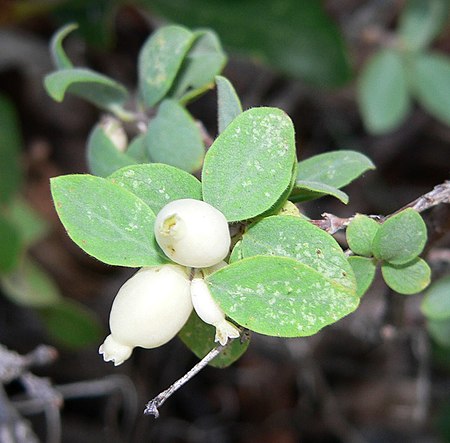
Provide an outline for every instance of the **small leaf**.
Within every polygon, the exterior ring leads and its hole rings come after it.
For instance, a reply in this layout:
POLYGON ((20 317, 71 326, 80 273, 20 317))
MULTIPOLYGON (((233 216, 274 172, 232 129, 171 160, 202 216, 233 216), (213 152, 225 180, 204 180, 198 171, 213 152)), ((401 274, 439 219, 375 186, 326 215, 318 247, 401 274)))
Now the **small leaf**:
POLYGON ((100 123, 92 130, 88 140, 87 151, 87 158, 90 171, 95 175, 102 177, 107 177, 115 171, 125 166, 131 165, 137 163, 134 159, 125 153, 120 151, 106 134, 100 123))
POLYGON ((63 27, 58 30, 53 36, 50 43, 50 50, 52 58, 54 64, 57 69, 69 69, 74 67, 64 50, 62 43, 66 36, 79 27, 77 23, 70 23, 63 27))
POLYGON ((0 93, 0 144, 1 150, 0 173, 0 203, 8 203, 20 187, 22 180, 22 173, 20 165, 20 156, 22 145, 21 133, 18 118, 12 102, 5 96, 0 93))
POLYGON ((240 247, 244 258, 259 255, 290 257, 298 261, 322 275, 324 280, 328 280, 336 285, 340 285, 350 290, 355 290, 356 285, 352 270, 340 246, 332 236, 306 220, 293 216, 271 216, 263 219, 250 226, 242 238, 240 247))
POLYGON ((218 108, 218 132, 222 133, 225 129, 238 115, 242 113, 242 106, 238 96, 232 84, 227 78, 220 76, 216 76, 218 108))
POLYGON ((201 200, 201 183, 192 175, 184 171, 168 165, 156 163, 125 167, 108 177, 110 181, 126 189, 134 194, 150 207, 156 215, 167 203, 176 200, 186 198, 201 200))
POLYGON ((146 107, 152 107, 164 97, 172 86, 174 80, 189 49, 192 45, 195 39, 194 34, 185 28, 178 26, 167 26, 161 28, 149 37, 143 46, 140 52, 138 65, 139 77, 139 89, 146 107))
POLYGON ((230 255, 229 258, 228 262, 231 264, 232 263, 240 260, 243 259, 242 245, 242 241, 240 239, 234 246, 230 255))
POLYGON ((292 168, 295 158, 295 141, 293 124, 287 115, 278 108, 253 108, 237 116, 217 138, 206 154, 202 174, 203 197, 205 201, 219 209, 229 221, 238 221, 252 218, 270 209, 279 199, 291 182, 292 168))
POLYGON ((70 93, 82 98, 100 108, 114 112, 119 107, 124 104, 128 97, 128 92, 122 85, 108 77, 88 69, 80 68, 70 68, 56 71, 46 76, 44 80, 45 87, 49 95, 57 102, 62 102, 66 93, 70 93))
MULTIPOLYGON (((183 342, 198 358, 202 359, 207 353, 218 345, 214 342, 215 334, 215 327, 205 323, 199 318, 197 314, 193 311, 188 321, 179 333, 179 337, 183 342)), ((240 339, 236 339, 214 359, 209 364, 214 367, 223 368, 229 366, 241 357, 247 349, 250 342, 249 338, 241 344, 240 339)))
POLYGON ((359 297, 362 297, 367 291, 371 285, 374 279, 376 270, 376 264, 374 260, 370 258, 363 257, 357 256, 350 256, 348 260, 353 270, 354 274, 356 278, 356 283, 357 287, 356 292, 359 297))
POLYGON ((256 256, 238 261, 210 275, 206 279, 213 296, 226 314, 240 325, 259 333, 273 336, 290 337, 308 336, 314 334, 324 327, 337 321, 357 308, 359 300, 354 291, 350 290, 327 279, 320 273, 294 259, 282 257, 256 256))
POLYGON ((447 276, 434 282, 428 290, 422 302, 421 309, 427 318, 437 320, 450 319, 450 276, 447 276))
POLYGON ((403 265, 396 266, 385 262, 382 266, 382 274, 385 281, 388 286, 395 291, 401 294, 414 294, 420 292, 426 288, 430 284, 431 271, 427 263, 422 258, 416 258, 413 261, 403 265))
POLYGON ((226 62, 226 56, 223 51, 219 40, 216 34, 208 29, 194 32, 195 37, 195 41, 188 52, 178 73, 171 91, 170 92, 171 97, 178 99, 182 102, 185 102, 205 91, 213 87, 215 76, 220 73, 226 62))
POLYGON ((103 178, 87 175, 68 175, 51 179, 51 188, 56 210, 71 239, 84 251, 107 264, 132 267, 153 266, 167 262, 163 254, 157 247, 153 230, 155 216, 153 212, 143 201, 127 190, 103 178))
POLYGON ((126 151, 126 154, 134 159, 138 163, 149 163, 150 161, 145 140, 145 134, 140 134, 133 139, 130 143, 126 151))
POLYGON ((146 142, 149 155, 152 161, 171 165, 189 172, 194 172, 201 168, 205 150, 200 130, 191 115, 177 102, 173 100, 164 100, 159 107, 157 115, 149 124, 146 138, 146 142))
POLYGON ((404 122, 411 108, 411 103, 405 66, 401 54, 391 49, 383 49, 370 58, 360 74, 358 86, 358 102, 364 123, 368 131, 374 134, 381 134, 391 131, 404 122))
POLYGON ((289 197, 291 201, 296 202, 300 202, 313 200, 328 195, 332 196, 340 200, 343 204, 348 204, 349 196, 344 192, 332 186, 328 185, 324 183, 304 180, 296 180, 295 185, 289 197))
POLYGON ((425 49, 440 32, 448 17, 449 11, 449 5, 448 0, 408 0, 405 9, 400 17, 399 30, 399 36, 402 40, 404 45, 410 50, 416 50, 425 49))
POLYGON ((55 283, 45 271, 36 263, 27 258, 25 258, 20 265, 13 272, 6 276, 2 277, 1 281, 1 285, 4 292, 14 303, 27 307, 38 307, 47 306, 59 302, 60 298, 59 290, 55 283))
POLYGON ((423 107, 431 114, 446 125, 450 125, 450 59, 444 55, 433 53, 419 54, 415 57, 411 74, 411 78, 414 95, 423 107))
POLYGON ((1 241, 0 254, 0 274, 10 272, 17 266, 22 249, 22 242, 19 233, 13 224, 2 216, 0 216, 0 237, 1 241))
POLYGON ((450 319, 448 318, 443 320, 437 320, 433 319, 427 321, 427 327, 428 331, 434 340, 440 345, 444 347, 450 347, 450 319))
POLYGON ((368 216, 361 214, 357 214, 351 221, 348 226, 346 232, 346 237, 350 248, 355 254, 367 257, 371 257, 373 255, 372 250, 372 244, 375 236, 378 231, 380 224, 368 216))
POLYGON ((104 331, 94 313, 84 306, 72 300, 62 299, 57 303, 53 304, 39 310, 39 312, 50 336, 56 340, 61 344, 69 348, 81 348, 99 342, 103 336, 104 331))
POLYGON ((418 256, 422 251, 425 245, 427 238, 427 231, 426 226, 421 216, 414 209, 408 208, 389 218, 380 226, 374 238, 372 248, 374 256, 378 259, 386 261, 394 265, 400 265, 408 263, 418 256))

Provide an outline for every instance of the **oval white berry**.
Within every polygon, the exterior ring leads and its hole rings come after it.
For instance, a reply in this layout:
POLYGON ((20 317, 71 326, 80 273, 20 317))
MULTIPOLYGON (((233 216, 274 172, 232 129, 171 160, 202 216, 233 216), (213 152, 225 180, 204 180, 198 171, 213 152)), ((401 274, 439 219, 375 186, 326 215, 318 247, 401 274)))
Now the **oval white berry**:
POLYGON ((155 236, 159 245, 167 256, 176 263, 186 266, 197 268, 210 267, 221 261, 228 255, 231 241, 227 220, 221 212, 206 202, 192 199, 181 199, 169 203, 161 209, 156 218, 155 225, 155 236))
POLYGON ((116 366, 129 358, 134 347, 153 348, 163 345, 172 339, 180 330, 187 320, 193 308, 190 294, 190 283, 186 269, 180 266, 168 264, 162 266, 143 268, 126 282, 120 289, 112 305, 110 316, 110 325, 111 333, 100 347, 99 351, 103 356, 105 361, 113 361, 116 366))

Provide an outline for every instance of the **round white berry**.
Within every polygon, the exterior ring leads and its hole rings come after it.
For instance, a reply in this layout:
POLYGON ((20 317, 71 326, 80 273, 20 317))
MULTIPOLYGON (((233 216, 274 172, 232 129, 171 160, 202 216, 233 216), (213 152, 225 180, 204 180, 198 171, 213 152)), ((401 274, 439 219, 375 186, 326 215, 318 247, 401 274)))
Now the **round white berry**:
POLYGON ((116 366, 129 358, 134 347, 153 348, 163 345, 172 339, 184 325, 193 309, 190 293, 190 282, 186 269, 177 265, 168 264, 162 266, 143 268, 126 282, 120 289, 112 305, 110 316, 110 325, 111 333, 100 347, 99 351, 106 361, 113 361, 116 366))
POLYGON ((186 266, 197 268, 210 267, 221 261, 228 255, 231 241, 227 220, 221 212, 206 202, 192 199, 180 199, 169 203, 161 209, 156 218, 155 225, 155 236, 159 245, 167 256, 176 263, 186 266))

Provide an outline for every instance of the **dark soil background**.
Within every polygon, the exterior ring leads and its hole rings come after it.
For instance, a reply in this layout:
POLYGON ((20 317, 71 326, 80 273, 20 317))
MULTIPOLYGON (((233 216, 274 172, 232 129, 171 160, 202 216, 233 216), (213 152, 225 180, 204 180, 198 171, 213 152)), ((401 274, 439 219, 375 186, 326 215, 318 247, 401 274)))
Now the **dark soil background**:
MULTIPOLYGON (((402 296, 392 293, 378 278, 355 313, 312 337, 301 339, 279 339, 255 335, 247 352, 236 364, 224 370, 208 368, 165 403, 159 419, 141 416, 145 404, 198 361, 177 339, 157 350, 137 350, 128 362, 117 368, 103 362, 96 345, 79 351, 69 351, 50 341, 33 311, 21 308, 0 296, 0 343, 23 354, 44 342, 56 346, 60 355, 54 364, 40 368, 35 373, 49 378, 56 385, 86 381, 76 386, 77 399, 67 399, 62 410, 62 434, 64 443, 118 442, 194 443, 348 443, 435 443, 449 441, 450 358, 429 339, 420 307, 422 295, 402 296)), ((298 81, 287 79, 242 57, 231 58, 223 74, 233 82, 246 108, 259 105, 278 106, 288 111, 296 127, 299 159, 338 148, 355 149, 369 156, 378 167, 345 189, 351 198, 348 207, 328 197, 308 204, 303 208, 312 219, 327 211, 346 218, 356 212, 388 215, 450 177, 450 129, 416 107, 406 123, 393 133, 375 138, 364 131, 355 101, 355 83, 333 91, 314 89, 298 81)), ((98 110, 71 96, 59 105, 51 100, 42 88, 42 76, 52 70, 46 44, 59 23, 44 14, 0 29, 16 36, 11 48, 11 64, 0 69, 0 90, 12 98, 18 110, 24 138, 23 163, 27 178, 23 192, 27 200, 52 226, 51 233, 30 252, 55 279, 64 296, 80 301, 95 310, 107 330, 108 310, 119 287, 133 271, 105 266, 84 254, 68 239, 53 209, 49 189, 49 178, 60 174, 88 172, 85 159, 85 140, 99 116, 98 110)), ((157 21, 130 7, 122 7, 115 19, 116 44, 108 51, 94 49, 75 36, 67 40, 67 50, 73 59, 132 86, 136 84, 136 60, 139 49, 157 21)), ((429 226, 430 243, 426 254, 435 278, 450 272, 449 208, 438 207, 423 214, 429 226)), ((348 27, 359 1, 327 1, 328 11, 340 26, 348 40, 355 72, 375 48, 370 39, 348 27)), ((189 108, 212 135, 216 133, 216 94, 212 90, 189 108)), ((393 9, 381 13, 379 24, 388 29, 395 24, 398 10, 393 9)), ((45 441, 45 422, 42 414, 29 417, 37 434, 45 441)), ((450 49, 450 29, 435 44, 442 52, 450 49)))

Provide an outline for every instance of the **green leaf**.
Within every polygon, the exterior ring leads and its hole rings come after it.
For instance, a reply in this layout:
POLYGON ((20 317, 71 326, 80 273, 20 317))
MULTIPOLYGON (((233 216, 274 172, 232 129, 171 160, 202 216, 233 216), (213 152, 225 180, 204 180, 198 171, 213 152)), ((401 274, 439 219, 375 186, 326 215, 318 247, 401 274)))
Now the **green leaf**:
POLYGON ((263 219, 250 226, 242 238, 240 247, 244 258, 259 255, 279 256, 293 258, 309 268, 322 275, 324 279, 329 280, 334 285, 339 285, 349 290, 355 290, 356 285, 352 270, 340 246, 332 236, 304 219, 293 216, 272 216, 263 219))
POLYGON ((448 319, 442 320, 427 320, 427 328, 430 334, 435 341, 440 345, 446 347, 450 347, 450 319, 446 318, 448 319))
POLYGON ((292 337, 308 336, 317 332, 322 328, 337 321, 357 308, 359 300, 354 290, 346 288, 306 265, 294 259, 283 257, 256 256, 238 261, 206 277, 212 295, 228 316, 239 324, 253 331, 271 336, 292 337))
POLYGON ((431 114, 446 125, 450 125, 450 59, 444 55, 433 53, 427 53, 423 54, 419 54, 415 57, 410 76, 415 97, 424 108, 431 114))
MULTIPOLYGON (((210 351, 218 345, 214 342, 215 334, 215 327, 205 323, 199 318, 197 314, 193 311, 188 321, 179 333, 179 337, 183 342, 197 357, 201 359, 210 351)), ((247 349, 250 342, 249 338, 241 344, 240 339, 236 339, 214 359, 209 364, 214 367, 223 368, 229 366, 241 357, 247 349)))
POLYGON ((304 180, 296 180, 295 185, 289 197, 291 201, 296 202, 300 202, 313 200, 328 195, 332 196, 340 200, 342 203, 347 204, 349 200, 349 196, 344 192, 332 186, 328 185, 324 183, 304 180))
POLYGON ((47 273, 36 263, 29 259, 25 258, 20 265, 11 274, 2 277, 1 282, 2 289, 7 296, 15 303, 27 307, 38 307, 47 306, 59 302, 60 298, 59 289, 47 273))
POLYGON ((0 237, 1 241, 0 254, 0 274, 12 271, 18 264, 22 248, 22 242, 19 233, 13 224, 2 216, 0 214, 0 237))
POLYGON ((427 291, 421 305, 421 310, 427 318, 437 320, 450 319, 450 276, 446 276, 434 282, 427 291))
POLYGON ((62 102, 66 93, 70 93, 82 98, 100 108, 115 112, 128 99, 128 93, 124 86, 108 77, 88 69, 82 68, 70 68, 56 71, 46 76, 44 80, 45 87, 49 95, 57 102, 62 102))
POLYGON ((171 96, 184 102, 213 87, 215 76, 221 72, 226 62, 226 56, 222 49, 220 42, 216 34, 208 29, 194 32, 195 40, 186 56, 179 72, 177 75, 170 94, 171 96))
POLYGON ((356 283, 357 287, 356 292, 359 297, 362 297, 366 293, 373 281, 375 276, 376 268, 376 264, 374 260, 370 258, 357 256, 350 256, 348 260, 353 270, 354 274, 356 278, 356 283))
POLYGON ((292 166, 295 159, 295 141, 293 124, 288 116, 280 109, 263 107, 250 109, 237 116, 218 137, 208 151, 205 157, 202 175, 203 196, 205 201, 219 209, 229 221, 238 221, 252 218, 270 209, 279 199, 291 182, 292 166))
POLYGON ((107 177, 115 171, 125 166, 135 164, 136 162, 133 158, 120 150, 106 134, 101 124, 97 124, 92 131, 88 139, 87 150, 87 159, 89 168, 92 174, 102 177, 107 177))
POLYGON ((291 77, 299 78, 316 85, 338 86, 349 79, 350 72, 346 50, 343 39, 336 25, 327 15, 321 2, 317 0, 300 1, 296 0, 286 0, 282 2, 270 0, 246 1, 231 1, 186 0, 182 2, 175 0, 143 0, 142 3, 146 5, 153 11, 158 12, 173 21, 191 27, 206 27, 214 29, 219 35, 225 46, 239 53, 243 53, 276 68, 291 77))
POLYGON ((139 87, 140 93, 144 101, 145 106, 151 107, 163 99, 172 86, 176 76, 180 69, 186 54, 192 45, 195 39, 195 35, 190 31, 185 28, 178 26, 166 26, 161 28, 148 38, 141 49, 139 56, 138 68, 139 74, 139 87))
POLYGON ((440 32, 448 17, 449 13, 449 4, 448 0, 408 0, 405 9, 400 17, 399 30, 399 36, 402 40, 404 45, 410 50, 414 51, 416 50, 425 49, 440 32))
POLYGON ((50 336, 56 340, 61 344, 69 348, 79 348, 94 344, 100 341, 104 333, 103 329, 95 315, 86 307, 72 300, 62 299, 59 302, 40 309, 41 318, 45 325, 50 336))
POLYGON ((126 151, 126 154, 134 159, 138 163, 149 163, 150 159, 148 154, 145 140, 146 136, 145 134, 141 134, 132 139, 126 151))
POLYGON ((408 263, 418 256, 422 251, 425 245, 427 238, 427 231, 426 226, 421 216, 413 208, 408 208, 389 218, 380 226, 374 238, 372 248, 374 256, 378 259, 386 261, 394 265, 400 265, 408 263))
POLYGON ((372 244, 375 236, 378 231, 380 224, 368 216, 361 214, 357 214, 351 221, 348 226, 346 232, 346 236, 349 247, 355 254, 367 257, 371 257, 373 255, 372 250, 372 244))
POLYGON ((174 200, 189 198, 201 200, 201 183, 192 175, 184 171, 168 165, 156 163, 125 167, 116 172, 109 177, 110 181, 126 189, 134 194, 150 207, 155 214, 156 214, 168 203, 174 200))
POLYGON ((238 241, 237 241, 233 248, 228 261, 230 264, 232 263, 240 260, 243 259, 242 245, 242 241, 240 240, 238 241))
POLYGON ((201 168, 205 150, 200 130, 193 118, 179 103, 173 100, 164 100, 159 107, 157 115, 149 124, 146 138, 146 142, 149 155, 152 161, 159 163, 165 163, 179 168, 189 172, 194 172, 201 168))
POLYGON ((382 134, 391 131, 404 122, 411 108, 411 103, 405 66, 402 55, 394 50, 390 49, 383 49, 370 58, 360 74, 358 85, 358 94, 357 98, 364 123, 368 131, 374 134, 382 134))
POLYGON ((143 201, 127 190, 103 178, 87 175, 68 175, 51 179, 51 188, 56 210, 60 219, 72 240, 82 249, 102 262, 113 265, 133 267, 154 266, 167 262, 162 253, 157 247, 153 231, 155 216, 153 212, 143 201))
POLYGON ((401 294, 414 294, 420 292, 426 288, 430 284, 431 271, 427 263, 422 258, 416 258, 413 261, 403 265, 393 265, 385 262, 382 266, 382 274, 385 281, 388 286, 395 291, 401 294))
POLYGON ((79 27, 77 23, 70 23, 59 29, 53 36, 50 43, 50 50, 52 58, 54 64, 57 69, 68 69, 73 68, 73 64, 68 57, 63 48, 62 43, 66 36, 79 27))
POLYGON ((20 157, 22 142, 18 118, 12 102, 5 96, 0 93, 0 144, 1 150, 0 173, 0 203, 5 203, 9 202, 20 186, 22 181, 22 173, 20 165, 20 157))
POLYGON ((218 132, 222 133, 225 129, 238 115, 242 113, 242 106, 238 96, 232 84, 227 78, 220 76, 216 76, 216 77, 218 108, 218 132))

